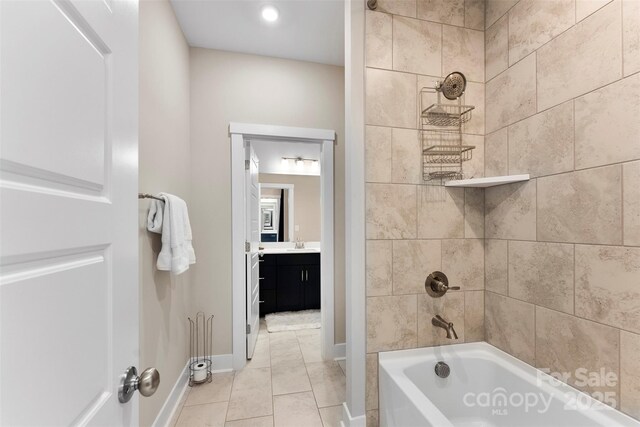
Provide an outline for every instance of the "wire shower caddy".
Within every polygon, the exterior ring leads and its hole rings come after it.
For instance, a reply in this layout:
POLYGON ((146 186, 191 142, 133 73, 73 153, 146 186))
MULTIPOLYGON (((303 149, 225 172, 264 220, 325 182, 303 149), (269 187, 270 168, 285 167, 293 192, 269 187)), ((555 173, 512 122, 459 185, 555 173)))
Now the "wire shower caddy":
POLYGON ((457 97, 453 99, 443 95, 442 82, 437 82, 435 88, 424 87, 420 90, 420 125, 419 136, 422 149, 423 180, 431 185, 440 185, 449 180, 458 180, 463 178, 462 163, 472 159, 473 145, 463 145, 462 140, 462 125, 471 119, 474 106, 462 104, 462 93, 457 97), (435 103, 433 102, 436 93, 435 103))
POLYGON ((212 363, 211 356, 213 353, 212 349, 213 335, 213 320, 214 316, 205 317, 204 312, 198 312, 194 319, 188 318, 190 326, 190 353, 189 376, 189 386, 212 381, 212 363), (203 370, 205 375, 202 379, 203 370))

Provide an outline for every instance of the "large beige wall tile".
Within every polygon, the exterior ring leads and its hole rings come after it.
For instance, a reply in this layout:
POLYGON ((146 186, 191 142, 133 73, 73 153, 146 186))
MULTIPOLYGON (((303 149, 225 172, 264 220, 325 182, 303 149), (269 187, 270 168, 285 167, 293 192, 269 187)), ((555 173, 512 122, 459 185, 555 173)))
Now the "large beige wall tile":
POLYGON ((465 19, 464 25, 466 28, 470 28, 478 30, 485 30, 485 0, 465 0, 464 4, 465 10, 465 19))
POLYGON ((576 279, 576 315, 602 323, 631 331, 640 333, 640 248, 576 245, 576 257, 575 261, 576 279))
POLYGON ((367 182, 391 182, 391 177, 392 149, 391 128, 374 126, 366 126, 365 151, 365 173, 367 182))
POLYGON ((486 21, 486 27, 489 27, 505 14, 506 14, 508 10, 518 2, 518 0, 486 0, 486 13, 485 17, 486 21))
POLYGON ((537 67, 538 71, 538 111, 541 111, 609 83, 622 77, 622 58, 621 17, 620 2, 616 0, 540 48, 537 52, 538 63, 537 67))
POLYGON ((484 177, 484 136, 480 135, 462 134, 462 144, 474 146, 471 159, 464 162, 462 168, 463 176, 466 178, 477 178, 484 177))
POLYGON ((464 0, 417 0, 417 17, 420 19, 459 26, 463 26, 465 21, 465 4, 464 0))
POLYGON ((485 189, 485 237, 490 238, 536 240, 536 180, 528 182, 497 186, 485 189))
POLYGON ((417 295, 405 295, 401 296, 367 297, 367 353, 381 351, 415 348, 417 344, 417 295))
POLYGON ((490 292, 485 292, 485 330, 487 342, 532 365, 535 363, 535 318, 534 305, 490 292))
POLYGON ((416 238, 416 186, 410 185, 380 184, 366 184, 366 234, 368 239, 416 238))
POLYGON ((506 127, 500 130, 490 134, 486 135, 484 140, 485 144, 485 153, 484 157, 485 171, 485 177, 494 176, 507 175, 509 174, 508 165, 508 128, 506 127))
POLYGON ((485 289, 494 292, 506 295, 508 294, 508 240, 485 239, 485 289))
POLYGON ((537 240, 547 241, 583 243, 622 244, 622 234, 621 165, 612 166, 538 178, 537 240))
POLYGON ((386 240, 368 240, 366 244, 366 276, 367 296, 392 295, 392 241, 386 240))
POLYGON ((509 127, 508 133, 509 173, 514 174, 521 174, 528 173, 533 177, 569 171, 573 170, 574 160, 574 119, 573 102, 569 101, 551 109, 535 115, 517 123, 509 127))
POLYGON ((366 66, 378 68, 392 69, 392 15, 366 10, 366 16, 365 57, 366 66))
POLYGON ((575 99, 575 135, 576 165, 577 169, 610 164, 624 161, 640 159, 640 74, 637 74, 575 99))
POLYGON ((418 347, 460 343, 465 341, 465 306, 464 293, 451 291, 444 296, 439 298, 434 298, 426 294, 418 295, 418 347), (435 315, 439 315, 444 318, 447 322, 453 322, 455 330, 458 336, 458 340, 455 340, 446 338, 446 330, 432 325, 432 319, 435 315))
POLYGON ((640 188, 637 183, 640 183, 640 162, 633 162, 623 165, 623 181, 624 185, 623 192, 623 198, 624 204, 623 208, 624 216, 624 245, 640 246, 640 188))
POLYGON ((476 342, 485 340, 484 311, 484 297, 485 293, 482 291, 473 291, 471 292, 464 292, 465 298, 465 307, 464 311, 465 323, 465 342, 476 342))
POLYGON ((378 4, 377 11, 382 12, 412 17, 416 18, 416 0, 378 0, 378 4))
POLYGON ((531 55, 519 62, 486 83, 486 132, 492 132, 536 113, 536 55, 531 55))
POLYGON ((574 248, 572 244, 516 241, 510 241, 508 254, 509 266, 509 296, 515 298, 556 310, 568 313, 573 313, 574 305, 574 248))
POLYGON ((411 183, 418 184, 422 182, 422 150, 417 130, 393 128, 392 133, 392 182, 397 183, 411 183))
POLYGON ((460 286, 463 291, 476 290, 484 290, 484 243, 482 239, 453 239, 442 241, 442 270, 449 278, 450 286, 460 286))
POLYGON ((465 28, 444 25, 442 29, 442 75, 445 76, 454 71, 461 71, 465 76, 467 80, 484 83, 484 32, 465 28))
POLYGON ((630 333, 625 331, 621 331, 620 340, 620 366, 620 409, 624 412, 640 420, 640 335, 630 333))
POLYGON ((485 36, 486 46, 485 59, 486 79, 489 80, 508 68, 509 64, 508 27, 508 15, 505 15, 485 31, 485 36))
POLYGON ((576 16, 577 22, 582 20, 607 4, 613 0, 576 0, 576 16))
POLYGON ((366 397, 365 406, 367 410, 376 409, 378 408, 378 353, 366 354, 366 390, 365 388, 366 397))
POLYGON ((624 75, 628 76, 636 72, 640 71, 640 2, 636 0, 623 0, 623 57, 624 61, 623 65, 624 71, 624 75))
POLYGON ((425 281, 427 276, 434 271, 439 271, 441 268, 442 245, 440 240, 395 240, 393 244, 393 295, 412 294, 425 294, 425 281))
POLYGON ((366 73, 366 123, 372 125, 393 126, 397 127, 414 128, 417 124, 414 112, 416 107, 416 76, 411 74, 367 68, 366 73))
POLYGON ((465 105, 471 105, 475 107, 472 113, 471 120, 463 124, 463 133, 468 134, 484 135, 485 131, 485 83, 467 82, 467 88, 463 97, 463 101, 465 105))
POLYGON ((464 219, 465 227, 464 238, 484 238, 484 190, 476 188, 465 188, 465 212, 464 219))
POLYGON ((418 186, 418 238, 460 238, 464 237, 464 189, 459 188, 453 189, 436 186, 418 186))
POLYGON ((441 73, 442 39, 442 25, 421 20, 397 16, 393 16, 393 68, 399 71, 403 71, 421 74, 438 75, 441 73))
POLYGON ((599 373, 602 368, 607 375, 615 374, 615 378, 619 378, 619 351, 620 347, 618 331, 613 328, 541 307, 536 307, 536 367, 550 372, 569 373, 568 383, 583 391, 592 392, 612 392, 617 394, 618 388, 618 381, 612 381, 611 385, 590 386, 577 376, 577 369, 586 369, 588 373, 599 373))
POLYGON ((526 56, 570 27, 575 23, 575 0, 522 0, 513 7, 509 13, 509 65, 513 64, 526 56))
POLYGON ((379 425, 379 411, 377 410, 367 410, 366 413, 366 427, 378 427, 379 425))

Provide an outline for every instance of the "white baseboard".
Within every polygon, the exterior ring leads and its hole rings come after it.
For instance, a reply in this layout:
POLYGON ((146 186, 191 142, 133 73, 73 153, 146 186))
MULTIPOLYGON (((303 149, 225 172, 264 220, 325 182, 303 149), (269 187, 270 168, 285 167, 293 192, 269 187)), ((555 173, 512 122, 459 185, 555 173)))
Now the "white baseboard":
POLYGON ((188 386, 189 371, 188 373, 189 362, 187 362, 163 405, 154 422, 151 427, 164 427, 168 426, 177 410, 180 410, 180 406, 182 402, 182 398, 188 386))
MULTIPOLYGON (((188 361, 183 370, 179 376, 161 409, 152 425, 154 427, 167 427, 172 420, 177 411, 181 410, 182 398, 188 386, 189 372, 189 363, 188 361)), ((211 356, 212 362, 212 373, 219 373, 232 371, 232 354, 226 354, 222 355, 215 355, 211 356)))
POLYGON ((346 355, 346 343, 342 343, 338 344, 334 344, 333 352, 334 360, 336 360, 345 359, 346 355))
POLYGON ((352 417, 346 402, 343 402, 343 417, 341 423, 341 427, 366 427, 366 414, 356 417, 352 417))

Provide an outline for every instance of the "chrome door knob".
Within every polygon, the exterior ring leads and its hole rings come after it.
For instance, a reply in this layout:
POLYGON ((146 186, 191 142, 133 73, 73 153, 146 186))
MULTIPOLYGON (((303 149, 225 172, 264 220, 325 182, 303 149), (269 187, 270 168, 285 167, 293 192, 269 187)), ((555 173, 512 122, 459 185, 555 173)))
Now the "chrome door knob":
POLYGON ((122 403, 128 402, 131 398, 136 390, 138 390, 142 396, 148 397, 154 394, 158 389, 160 382, 160 375, 156 368, 146 368, 139 377, 137 374, 137 369, 133 366, 129 366, 125 371, 121 377, 121 380, 118 392, 119 401, 122 403))

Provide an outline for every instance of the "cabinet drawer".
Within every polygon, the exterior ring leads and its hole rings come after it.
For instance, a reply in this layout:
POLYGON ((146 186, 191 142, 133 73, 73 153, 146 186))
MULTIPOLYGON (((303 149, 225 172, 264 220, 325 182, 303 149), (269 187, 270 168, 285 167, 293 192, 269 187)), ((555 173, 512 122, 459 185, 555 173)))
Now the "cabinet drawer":
POLYGON ((275 290, 277 286, 277 267, 274 265, 260 265, 259 271, 260 283, 260 290, 275 290))
POLYGON ((277 255, 273 254, 265 254, 260 257, 259 258, 259 263, 261 267, 263 266, 272 265, 276 266, 276 261, 277 255))
POLYGON ((277 260, 278 265, 320 265, 320 253, 306 253, 302 254, 279 254, 277 260))
POLYGON ((271 313, 276 312, 277 308, 276 290, 260 290, 260 299, 261 303, 259 305, 259 312, 260 316, 271 313))

